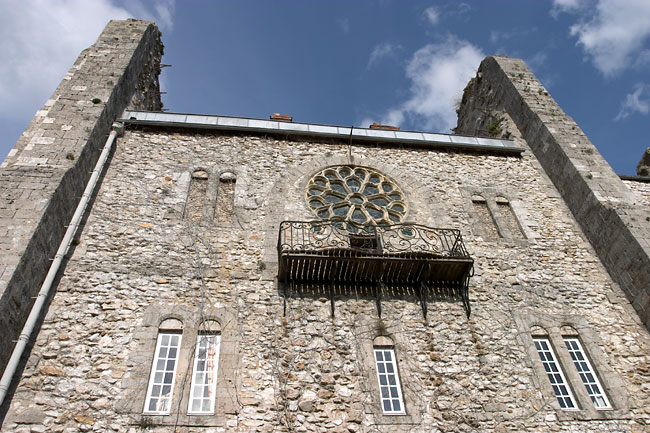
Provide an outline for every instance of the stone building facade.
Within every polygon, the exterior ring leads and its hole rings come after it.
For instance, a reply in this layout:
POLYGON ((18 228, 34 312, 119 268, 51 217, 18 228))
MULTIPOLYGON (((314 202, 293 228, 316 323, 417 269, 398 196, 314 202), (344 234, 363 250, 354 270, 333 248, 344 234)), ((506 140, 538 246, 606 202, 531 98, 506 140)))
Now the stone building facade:
MULTIPOLYGON (((563 113, 520 60, 488 57, 465 92, 456 135, 314 125, 288 121, 160 113, 156 79, 162 46, 152 22, 111 22, 95 44, 76 63, 90 72, 69 77, 87 92, 59 86, 51 110, 36 117, 4 165, 1 182, 19 182, 15 188, 28 188, 26 176, 43 178, 42 197, 21 239, 11 238, 20 208, 2 221, 15 265, 5 265, 3 303, 9 292, 22 308, 0 305, 6 311, 15 311, 3 343, 7 348, 20 332, 25 313, 47 270, 38 270, 25 285, 18 273, 45 260, 28 248, 44 229, 56 245, 76 203, 60 203, 56 192, 67 187, 79 197, 86 179, 65 183, 72 169, 90 171, 113 120, 122 126, 82 227, 77 231, 36 334, 2 406, 2 431, 238 432, 639 432, 650 431, 650 338, 647 327, 649 190, 646 177, 618 178, 571 119, 563 113), (64 143, 68 115, 86 117, 92 126, 77 135, 75 159, 28 155, 40 146, 29 137, 52 137, 46 151, 58 155, 71 152, 64 143), (96 98, 116 103, 85 104, 108 81, 92 73, 104 67, 115 85, 96 98), (27 157, 47 160, 17 168, 27 157), (104 56, 121 58, 122 70, 104 56)), ((30 207, 30 194, 15 206, 30 207)), ((51 258, 54 249, 36 248, 51 258)))

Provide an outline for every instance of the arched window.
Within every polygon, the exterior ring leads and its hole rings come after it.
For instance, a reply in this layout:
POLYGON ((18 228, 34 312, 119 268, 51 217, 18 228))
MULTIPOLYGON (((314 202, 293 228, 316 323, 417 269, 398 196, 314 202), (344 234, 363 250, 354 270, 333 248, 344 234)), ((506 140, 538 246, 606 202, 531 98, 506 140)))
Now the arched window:
POLYGON ((379 391, 379 396, 383 414, 388 415, 400 415, 405 413, 404 400, 402 394, 397 362, 393 342, 388 336, 379 336, 374 339, 373 344, 373 351, 376 368, 379 391))
POLYGON ((154 358, 149 379, 149 383, 146 396, 144 412, 151 414, 168 414, 171 409, 171 404, 181 342, 182 335, 183 323, 179 320, 172 317, 161 322, 158 333, 154 358))
POLYGON ((210 414, 214 413, 217 382, 218 365, 221 333, 221 327, 218 321, 210 320, 205 320, 200 324, 196 342, 191 388, 188 409, 188 414, 210 414))
POLYGON ((578 332, 571 326, 563 326, 561 329, 563 341, 571 357, 571 359, 590 398, 593 404, 596 409, 610 409, 611 405, 597 374, 591 363, 587 354, 578 336, 578 332))
POLYGON ((556 398, 561 408, 567 410, 577 410, 578 408, 571 389, 567 381, 561 365, 552 346, 551 342, 548 335, 541 327, 535 326, 531 331, 535 348, 543 366, 556 398))

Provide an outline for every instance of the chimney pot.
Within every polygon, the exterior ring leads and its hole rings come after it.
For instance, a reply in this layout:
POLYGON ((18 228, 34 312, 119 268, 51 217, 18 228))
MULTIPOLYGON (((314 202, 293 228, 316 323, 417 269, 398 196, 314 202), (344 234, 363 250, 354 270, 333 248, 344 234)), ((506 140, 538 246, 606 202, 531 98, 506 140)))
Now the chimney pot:
POLYGON ((270 119, 273 120, 275 120, 287 122, 292 122, 292 116, 291 116, 287 114, 274 113, 270 115, 270 119))
POLYGON ((373 124, 368 127, 371 129, 377 129, 388 130, 397 131, 401 128, 394 126, 388 125, 384 125, 377 122, 374 122, 373 124))

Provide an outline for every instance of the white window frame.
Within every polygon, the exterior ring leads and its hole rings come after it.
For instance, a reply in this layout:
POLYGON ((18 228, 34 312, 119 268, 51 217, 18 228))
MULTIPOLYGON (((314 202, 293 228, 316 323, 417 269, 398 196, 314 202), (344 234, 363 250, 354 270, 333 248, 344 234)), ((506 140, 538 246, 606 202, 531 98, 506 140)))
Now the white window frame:
POLYGON ((569 337, 565 336, 563 339, 575 367, 595 408, 599 410, 613 409, 604 391, 604 389, 593 368, 579 339, 576 337, 569 337))
POLYGON ((384 415, 406 415, 404 401, 402 394, 398 368, 395 355, 395 350, 391 347, 379 347, 375 346, 373 349, 373 355, 375 362, 379 395, 379 399, 382 411, 384 415), (394 410, 393 400, 399 400, 400 410, 394 410), (396 388, 397 396, 392 396, 390 388, 396 388), (387 361, 385 354, 389 353, 391 359, 387 361), (394 384, 390 383, 390 376, 394 377, 394 384), (385 376, 385 384, 382 385, 382 376, 385 376), (386 409, 385 402, 388 402, 389 409, 386 409), (381 361, 379 358, 378 354, 381 354, 381 361), (394 371, 389 372, 390 368, 394 371), (385 370, 382 372, 379 370, 385 370))
POLYGON ((182 337, 182 333, 178 332, 159 332, 156 345, 154 358, 151 369, 143 413, 148 414, 169 414, 172 407, 174 387, 179 359, 179 354, 181 346, 182 337), (168 384, 155 380, 158 373, 162 374, 164 381, 164 376, 170 372, 165 369, 166 365, 170 360, 174 361, 173 369, 171 372, 171 382, 168 384), (159 401, 168 400, 166 409, 158 410, 149 410, 150 402, 153 397, 159 401), (162 398, 159 396, 152 396, 153 391, 155 386, 170 386, 168 397, 162 398), (169 337, 169 344, 166 346, 167 350, 166 356, 161 359, 161 345, 165 337, 169 337), (175 355, 172 359, 167 357, 171 348, 175 348, 175 355), (176 346, 170 346, 174 336, 179 338, 176 346), (163 370, 157 368, 159 361, 164 360, 163 370))
POLYGON ((556 398, 561 409, 569 411, 575 410, 579 410, 576 400, 565 376, 561 366, 558 362, 549 338, 547 337, 534 337, 533 340, 538 355, 541 361, 556 398), (567 400, 572 405, 568 407, 567 400), (564 394, 562 388, 567 391, 564 394))
POLYGON ((192 377, 188 407, 188 414, 201 415, 214 414, 215 409, 216 391, 219 357, 221 337, 219 333, 199 333, 197 336, 192 377), (198 376, 207 374, 212 378, 211 382, 207 384, 208 388, 210 405, 208 410, 192 410, 193 402, 198 399, 200 408, 206 397, 202 395, 194 396, 197 389, 203 390, 206 386, 206 382, 198 383, 197 378, 206 376, 198 376), (204 369, 199 371, 199 362, 206 353, 201 350, 201 342, 209 339, 214 337, 214 346, 213 353, 209 353, 210 346, 207 347, 208 352, 204 364, 204 369), (210 363, 212 368, 210 369, 210 363))

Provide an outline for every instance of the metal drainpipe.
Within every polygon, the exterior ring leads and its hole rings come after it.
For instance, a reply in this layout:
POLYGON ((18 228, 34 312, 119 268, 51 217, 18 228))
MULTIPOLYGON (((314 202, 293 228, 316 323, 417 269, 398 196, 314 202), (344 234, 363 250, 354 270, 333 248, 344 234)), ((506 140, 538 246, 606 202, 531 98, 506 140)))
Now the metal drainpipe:
POLYGON ((2 404, 11 384, 12 379, 18 367, 22 355, 28 342, 50 292, 54 280, 64 257, 76 232, 89 200, 95 188, 98 179, 103 169, 116 137, 122 134, 124 126, 122 123, 114 123, 111 131, 84 191, 47 274, 14 349, 0 381, 0 406, 2 404))

